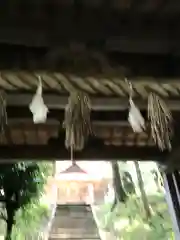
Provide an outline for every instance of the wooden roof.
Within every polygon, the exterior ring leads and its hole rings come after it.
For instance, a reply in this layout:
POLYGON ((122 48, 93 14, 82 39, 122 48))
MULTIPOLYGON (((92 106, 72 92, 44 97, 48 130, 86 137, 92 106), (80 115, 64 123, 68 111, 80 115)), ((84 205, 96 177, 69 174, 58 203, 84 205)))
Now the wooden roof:
MULTIPOLYGON (((15 145, 48 145, 50 139, 54 138, 54 139, 58 137, 60 127, 62 126, 58 122, 48 123, 44 125, 34 125, 32 122, 21 120, 9 123, 8 127, 8 131, 6 136, 1 138, 0 145, 1 146, 12 144, 15 145)), ((144 132, 140 134, 136 134, 132 131, 131 127, 127 125, 123 126, 116 123, 115 126, 108 124, 102 124, 102 122, 95 122, 94 125, 94 132, 95 136, 103 140, 106 145, 121 146, 137 146, 141 147, 146 146, 155 146, 151 138, 148 134, 144 132)))
MULTIPOLYGON (((62 131, 59 135, 59 124, 57 124, 35 125, 31 122, 19 121, 20 122, 15 121, 14 123, 9 123, 9 125, 5 136, 0 138, 0 161, 6 161, 29 160, 27 159, 36 160, 65 160, 70 159, 70 152, 65 148, 64 141, 65 134, 62 131)), ((111 124, 102 126, 97 123, 94 123, 94 132, 96 135, 92 138, 90 138, 82 151, 74 152, 74 158, 78 160, 94 160, 102 161, 125 160, 136 159, 144 161, 164 161, 164 153, 160 152, 158 148, 154 144, 152 140, 146 133, 138 134, 134 134, 129 126, 122 127, 117 125, 116 127, 111 124)))

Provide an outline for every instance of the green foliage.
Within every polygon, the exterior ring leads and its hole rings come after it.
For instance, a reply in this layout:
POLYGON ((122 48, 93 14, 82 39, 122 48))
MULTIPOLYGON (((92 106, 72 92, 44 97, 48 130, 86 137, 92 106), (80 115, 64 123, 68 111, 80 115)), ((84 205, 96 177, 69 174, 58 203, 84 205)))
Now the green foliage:
POLYGON ((162 182, 159 181, 157 186, 152 175, 152 170, 154 170, 159 174, 157 166, 151 163, 143 164, 139 163, 138 175, 135 166, 133 162, 126 163, 118 162, 120 174, 122 176, 122 180, 123 186, 128 197, 124 203, 119 201, 113 212, 111 212, 111 207, 112 203, 106 203, 100 206, 96 206, 95 210, 98 223, 98 226, 105 232, 109 232, 113 234, 112 239, 123 240, 137 240, 135 239, 150 240, 154 239, 157 240, 174 240, 174 234, 172 228, 172 224, 168 210, 168 207, 164 197, 164 194, 162 190, 162 182), (143 186, 145 193, 147 196, 147 201, 151 214, 148 218, 145 218, 144 209, 142 198, 142 189, 139 188, 143 186), (130 173, 132 180, 132 186, 130 185, 131 181, 129 181, 127 185, 126 179, 123 178, 124 172, 130 173), (138 179, 140 172, 141 176, 141 183, 140 185, 138 179), (133 190, 133 184, 135 188, 134 195, 131 191, 131 186, 133 190))
POLYGON ((17 212, 16 217, 16 224, 12 232, 12 239, 20 240, 29 239, 38 239, 38 235, 40 232, 43 222, 45 222, 46 223, 49 216, 49 210, 47 206, 46 205, 34 204, 28 204, 25 209, 21 209, 17 212))
POLYGON ((168 212, 167 205, 162 194, 156 194, 158 195, 148 196, 148 199, 153 213, 151 219, 147 222, 144 218, 142 211, 142 204, 139 198, 135 195, 130 197, 125 204, 120 202, 119 204, 113 213, 110 213, 111 204, 106 204, 102 205, 97 212, 97 217, 100 223, 100 228, 113 231, 118 235, 117 240, 121 239, 122 240, 137 240, 135 239, 150 240, 154 239, 163 240, 172 240, 174 239, 171 220, 168 212))
POLYGON ((0 202, 2 202, 5 210, 7 210, 3 213, 3 217, 7 222, 7 235, 6 239, 11 239, 12 228, 15 223, 15 216, 18 211, 24 209, 28 206, 38 201, 40 197, 43 192, 44 184, 46 183, 47 177, 52 170, 52 166, 50 169, 50 165, 46 163, 30 162, 21 162, 23 163, 6 164, 2 164, 0 168, 0 202))
POLYGON ((41 164, 28 162, 26 163, 4 164, 1 165, 0 170, 0 187, 1 191, 0 194, 0 201, 3 202, 10 201, 16 203, 16 208, 18 209, 23 207, 28 204, 32 200, 38 197, 42 192, 44 184, 46 180, 46 176, 42 170, 46 171, 46 170, 45 166, 41 166, 41 164))

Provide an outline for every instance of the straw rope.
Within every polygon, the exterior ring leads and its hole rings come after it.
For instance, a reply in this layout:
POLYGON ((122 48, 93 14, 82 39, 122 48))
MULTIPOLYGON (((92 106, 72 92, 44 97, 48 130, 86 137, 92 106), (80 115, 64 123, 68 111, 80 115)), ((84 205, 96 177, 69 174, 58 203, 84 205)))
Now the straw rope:
MULTIPOLYGON (((82 91, 94 96, 100 94, 106 96, 113 96, 126 97, 129 93, 129 88, 125 82, 123 77, 119 77, 118 75, 112 76, 105 74, 94 76, 96 75, 88 75, 66 74, 55 72, 28 72, 22 71, 18 72, 8 71, 2 71, 0 78, 0 88, 4 90, 15 92, 18 90, 27 90, 33 92, 36 87, 38 75, 42 77, 43 87, 45 91, 53 91, 61 93, 70 93, 76 91, 82 91)), ((166 97, 179 97, 180 95, 179 93, 180 85, 179 79, 173 80, 160 79, 156 80, 149 79, 147 77, 143 78, 139 78, 131 79, 133 83, 134 93, 136 97, 143 97, 143 99, 147 99, 149 90, 158 92, 159 96, 166 97)))
POLYGON ((68 100, 68 103, 65 109, 65 117, 64 124, 63 124, 66 131, 65 145, 67 149, 72 149, 76 151, 79 151, 83 149, 88 136, 92 133, 91 123, 90 118, 91 107, 90 106, 90 101, 89 97, 85 94, 81 92, 75 92, 70 95, 70 96, 68 100))
POLYGON ((150 122, 151 132, 152 137, 154 141, 162 151, 166 149, 171 150, 171 140, 173 133, 173 120, 172 115, 170 111, 163 100, 157 95, 156 94, 151 92, 149 95, 148 100, 148 118, 150 122))

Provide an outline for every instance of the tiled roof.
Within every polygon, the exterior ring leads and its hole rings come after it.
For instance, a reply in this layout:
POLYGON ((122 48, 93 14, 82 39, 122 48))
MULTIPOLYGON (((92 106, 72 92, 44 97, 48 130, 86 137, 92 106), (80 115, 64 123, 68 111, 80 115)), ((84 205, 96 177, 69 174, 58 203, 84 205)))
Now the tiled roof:
MULTIPOLYGON (((48 144, 49 138, 58 138, 58 131, 60 127, 59 123, 55 124, 50 124, 46 123, 46 125, 35 125, 32 123, 28 123, 21 121, 15 122, 9 124, 8 138, 6 137, 1 138, 0 145, 5 145, 11 142, 16 145, 44 145, 48 144)), ((148 134, 144 132, 139 134, 135 134, 132 130, 130 126, 126 125, 127 126, 114 126, 112 125, 108 126, 94 125, 94 134, 98 137, 104 140, 105 144, 109 145, 120 146, 124 145, 125 146, 134 146, 132 145, 141 146, 153 146, 154 144, 151 138, 148 134)))

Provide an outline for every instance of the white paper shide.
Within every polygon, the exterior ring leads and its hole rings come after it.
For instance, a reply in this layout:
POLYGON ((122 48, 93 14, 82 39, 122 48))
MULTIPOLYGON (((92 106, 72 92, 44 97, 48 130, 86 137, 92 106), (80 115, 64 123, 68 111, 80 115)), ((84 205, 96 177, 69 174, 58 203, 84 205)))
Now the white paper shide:
POLYGON ((139 133, 144 131, 145 127, 145 121, 139 109, 137 108, 132 99, 129 100, 130 105, 129 116, 128 115, 128 120, 134 132, 135 132, 139 133))
POLYGON ((42 95, 42 82, 40 78, 39 77, 39 81, 38 86, 36 92, 36 93, 33 97, 32 101, 29 106, 29 108, 33 115, 33 122, 36 123, 34 124, 45 123, 47 118, 48 109, 44 102, 42 95))

